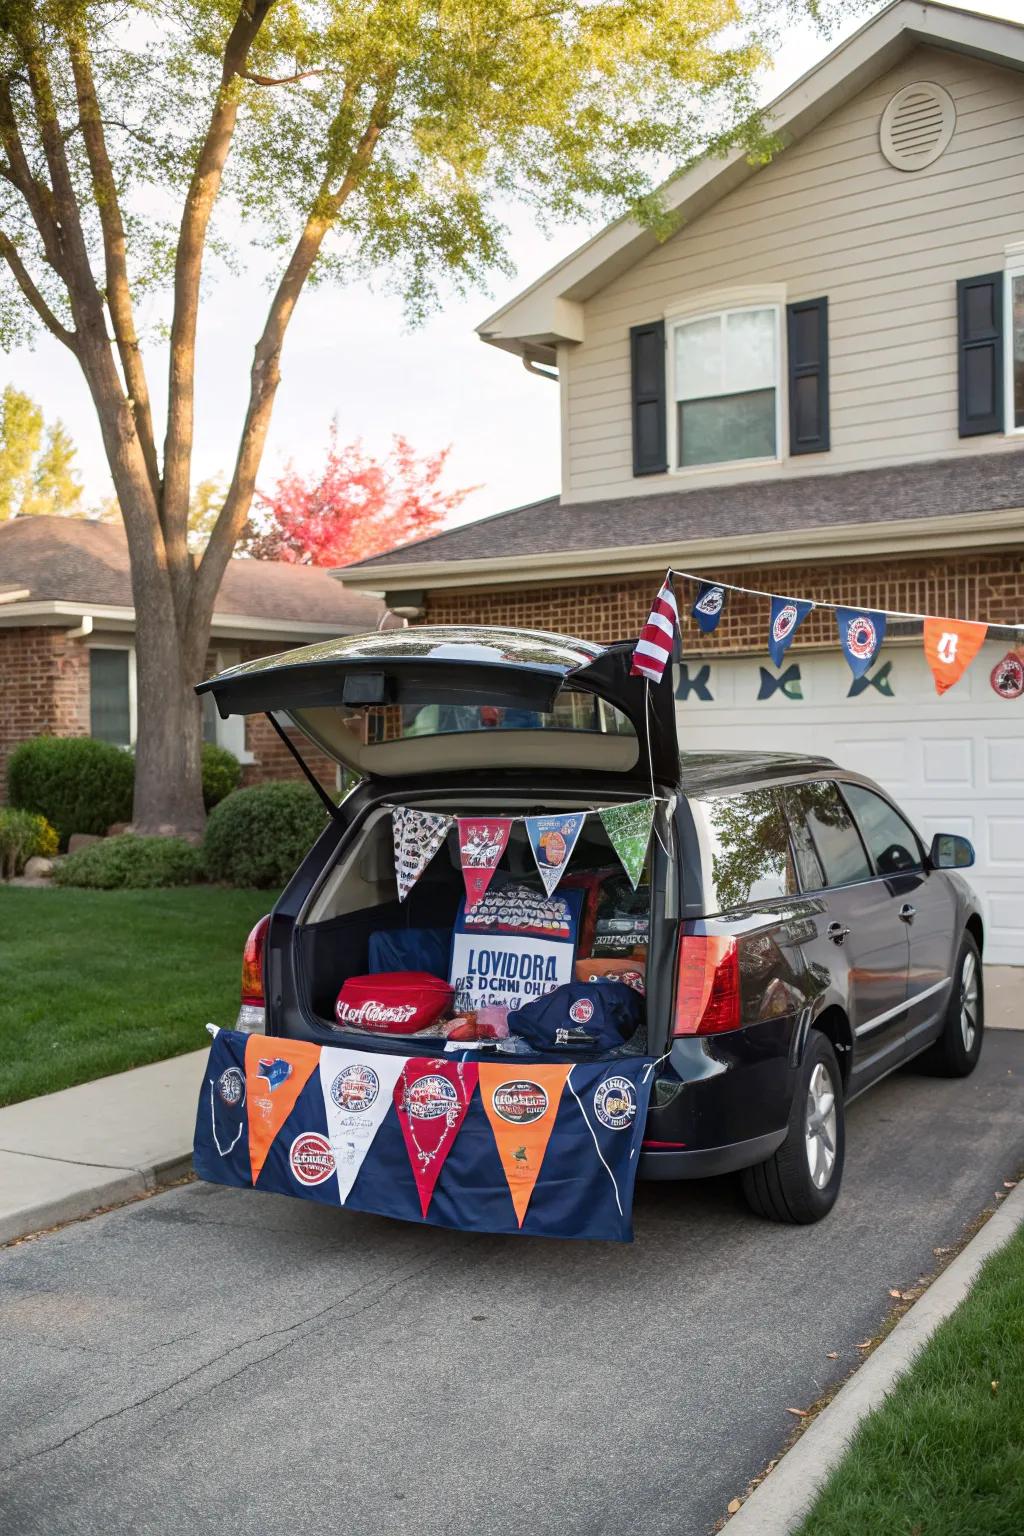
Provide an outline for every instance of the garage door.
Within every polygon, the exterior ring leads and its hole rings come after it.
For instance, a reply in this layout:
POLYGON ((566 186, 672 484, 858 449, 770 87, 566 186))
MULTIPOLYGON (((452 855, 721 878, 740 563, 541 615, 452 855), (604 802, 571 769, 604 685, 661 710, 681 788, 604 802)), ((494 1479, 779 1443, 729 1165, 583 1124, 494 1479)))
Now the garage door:
POLYGON ((982 901, 986 925, 986 960, 995 963, 1024 965, 1024 699, 1005 700, 990 685, 991 670, 1006 651, 1006 644, 989 642, 956 687, 939 699, 919 642, 885 646, 868 677, 855 684, 842 653, 798 653, 779 673, 759 657, 685 661, 678 671, 676 688, 681 746, 699 749, 780 750, 825 754, 842 766, 872 776, 902 805, 927 842, 939 830, 967 835, 975 845, 978 863, 967 875, 982 901))

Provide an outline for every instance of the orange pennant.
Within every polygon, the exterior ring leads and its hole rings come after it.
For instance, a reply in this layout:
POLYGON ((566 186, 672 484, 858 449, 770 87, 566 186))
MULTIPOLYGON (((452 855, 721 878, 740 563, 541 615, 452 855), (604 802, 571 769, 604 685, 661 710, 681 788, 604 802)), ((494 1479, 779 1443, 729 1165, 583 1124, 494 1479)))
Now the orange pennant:
POLYGON ((252 1035, 246 1040, 245 1055, 246 1095, 248 1109, 249 1145, 252 1184, 257 1182, 272 1143, 291 1112, 304 1086, 319 1065, 320 1047, 308 1042, 252 1035))
POLYGON ((937 693, 941 695, 958 682, 983 645, 987 632, 988 624, 950 619, 929 617, 924 620, 924 642, 925 654, 934 676, 937 693))
POLYGON ((531 1065, 517 1076, 511 1066, 480 1063, 479 1084, 486 1113, 491 1126, 518 1220, 521 1228, 541 1168, 571 1063, 531 1065))

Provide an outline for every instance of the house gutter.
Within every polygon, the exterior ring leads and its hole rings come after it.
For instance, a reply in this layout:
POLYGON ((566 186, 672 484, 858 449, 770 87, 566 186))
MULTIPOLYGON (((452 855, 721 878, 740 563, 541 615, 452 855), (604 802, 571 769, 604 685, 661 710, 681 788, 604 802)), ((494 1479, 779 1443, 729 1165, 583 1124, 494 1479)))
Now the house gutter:
MULTIPOLYGON (((83 613, 83 605, 72 601, 38 599, 34 601, 6 600, 0 607, 0 628, 21 627, 28 625, 59 625, 69 620, 77 620, 79 628, 68 631, 72 638, 82 638, 98 629, 133 632, 136 624, 134 607, 115 605, 90 605, 87 615, 83 613), (86 619, 92 622, 88 629, 84 627, 86 619)), ((287 642, 336 637, 340 634, 361 632, 360 626, 350 623, 329 623, 271 619, 215 612, 212 622, 212 638, 248 638, 287 642)))
POLYGON ((602 579, 663 571, 671 565, 693 570, 762 566, 783 561, 790 564, 904 556, 957 550, 1024 546, 1024 507, 969 514, 957 514, 900 522, 858 523, 791 531, 633 545, 449 561, 396 562, 385 565, 343 568, 330 572, 348 588, 376 595, 437 589, 544 586, 576 579, 602 579))

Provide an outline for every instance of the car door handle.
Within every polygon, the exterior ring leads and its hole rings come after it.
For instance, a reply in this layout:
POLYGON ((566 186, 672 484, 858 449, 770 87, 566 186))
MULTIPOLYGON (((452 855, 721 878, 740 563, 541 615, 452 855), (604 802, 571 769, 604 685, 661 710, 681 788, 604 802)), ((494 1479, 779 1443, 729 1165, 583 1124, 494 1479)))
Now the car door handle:
POLYGON ((913 922, 917 909, 911 903, 907 902, 900 907, 899 916, 901 920, 909 924, 913 922))
POLYGON ((831 922, 826 930, 828 938, 838 945, 842 944, 851 930, 838 922, 831 922))

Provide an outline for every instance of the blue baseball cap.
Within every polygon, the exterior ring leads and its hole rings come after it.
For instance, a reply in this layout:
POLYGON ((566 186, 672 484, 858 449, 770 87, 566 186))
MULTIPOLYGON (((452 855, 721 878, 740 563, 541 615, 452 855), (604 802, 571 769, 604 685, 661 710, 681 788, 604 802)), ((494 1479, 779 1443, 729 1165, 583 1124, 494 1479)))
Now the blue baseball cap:
POLYGON ((630 986, 614 979, 594 982, 565 984, 511 1012, 508 1018, 509 1034, 523 1038, 535 1051, 576 1052, 595 1055, 617 1048, 632 1036, 643 1021, 644 1003, 642 997, 630 986))

